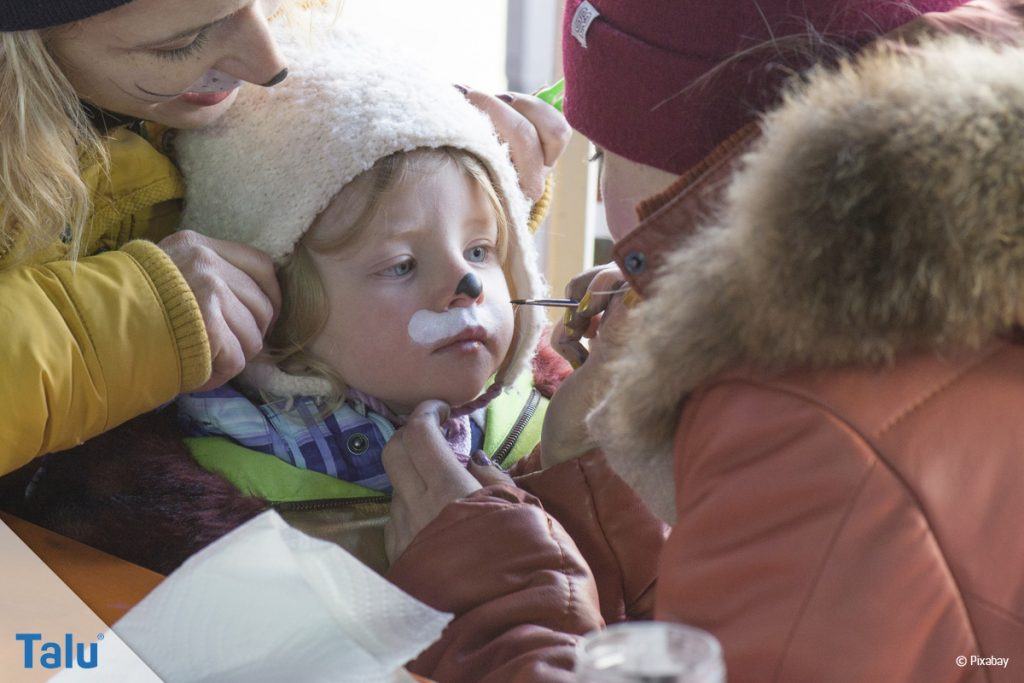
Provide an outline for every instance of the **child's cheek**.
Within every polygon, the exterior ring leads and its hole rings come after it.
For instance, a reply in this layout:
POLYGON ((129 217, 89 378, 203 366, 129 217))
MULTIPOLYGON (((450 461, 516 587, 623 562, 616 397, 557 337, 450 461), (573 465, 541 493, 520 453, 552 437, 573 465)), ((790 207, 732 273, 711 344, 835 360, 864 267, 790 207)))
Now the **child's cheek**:
POLYGON ((374 318, 369 319, 383 330, 382 339, 386 348, 382 348, 383 355, 391 362, 398 358, 397 354, 403 354, 407 355, 419 348, 410 337, 409 330, 409 322, 415 311, 398 306, 376 313, 374 318))
POLYGON ((499 270, 495 273, 490 274, 485 280, 485 291, 486 301, 494 316, 499 329, 491 330, 496 339, 500 340, 503 354, 508 351, 514 332, 514 310, 510 302, 510 296, 508 286, 503 272, 499 270))

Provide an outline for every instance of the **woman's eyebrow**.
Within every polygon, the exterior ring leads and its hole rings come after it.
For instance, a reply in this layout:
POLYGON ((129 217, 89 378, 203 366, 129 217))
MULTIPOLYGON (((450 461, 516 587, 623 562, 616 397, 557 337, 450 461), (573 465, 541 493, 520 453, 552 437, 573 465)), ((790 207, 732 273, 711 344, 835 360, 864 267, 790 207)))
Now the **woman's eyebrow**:
POLYGON ((136 46, 137 49, 145 49, 157 47, 173 42, 209 29, 227 20, 232 15, 229 15, 203 25, 186 30, 167 38, 150 42, 146 44, 136 46))

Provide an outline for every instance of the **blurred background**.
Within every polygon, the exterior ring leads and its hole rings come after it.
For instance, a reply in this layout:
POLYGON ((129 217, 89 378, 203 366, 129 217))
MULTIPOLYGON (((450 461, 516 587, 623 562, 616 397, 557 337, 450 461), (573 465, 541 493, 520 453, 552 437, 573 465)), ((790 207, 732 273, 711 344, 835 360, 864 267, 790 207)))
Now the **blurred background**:
MULTIPOLYGON (((531 93, 561 78, 561 17, 565 0, 437 0, 431 3, 420 0, 342 0, 339 22, 394 38, 420 55, 424 63, 452 81, 496 94, 507 91, 531 93)), ((576 134, 555 172, 556 193, 551 215, 535 237, 546 277, 555 295, 560 297, 568 279, 594 264, 607 262, 610 244, 597 191, 597 165, 589 162, 593 152, 586 140, 576 134)))

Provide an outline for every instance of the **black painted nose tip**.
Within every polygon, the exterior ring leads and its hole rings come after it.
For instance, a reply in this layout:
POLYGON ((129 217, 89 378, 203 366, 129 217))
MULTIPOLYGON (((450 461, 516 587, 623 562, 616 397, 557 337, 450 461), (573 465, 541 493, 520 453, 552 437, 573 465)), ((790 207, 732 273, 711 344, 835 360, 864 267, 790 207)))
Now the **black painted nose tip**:
POLYGON ((284 67, 284 69, 267 82, 263 84, 262 83, 263 87, 272 87, 280 83, 286 79, 288 75, 288 69, 284 67))
POLYGON ((483 291, 483 287, 482 283, 475 273, 467 273, 460 281, 456 289, 456 295, 463 294, 473 299, 477 299, 483 291))

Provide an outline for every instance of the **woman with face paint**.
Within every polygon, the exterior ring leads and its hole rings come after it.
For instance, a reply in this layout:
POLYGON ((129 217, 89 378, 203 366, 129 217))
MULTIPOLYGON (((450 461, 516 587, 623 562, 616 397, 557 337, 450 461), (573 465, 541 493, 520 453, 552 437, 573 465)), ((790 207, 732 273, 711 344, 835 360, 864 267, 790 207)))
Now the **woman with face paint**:
MULTIPOLYGON (((271 23, 283 23, 287 14, 325 3, 304 0, 73 0, 57 3, 7 0, 0 7, 0 324, 4 331, 0 367, 0 403, 7 408, 0 422, 0 474, 12 471, 37 456, 78 444, 187 391, 218 386, 234 375, 263 348, 265 335, 280 308, 281 294, 270 258, 247 244, 211 239, 190 231, 176 232, 185 184, 166 152, 170 129, 192 129, 216 123, 233 105, 241 88, 272 88, 286 79, 289 66, 270 31, 271 23)), ((527 194, 539 198, 548 172, 568 138, 565 123, 523 95, 498 99, 472 91, 465 96, 492 119, 509 143, 527 194)))

